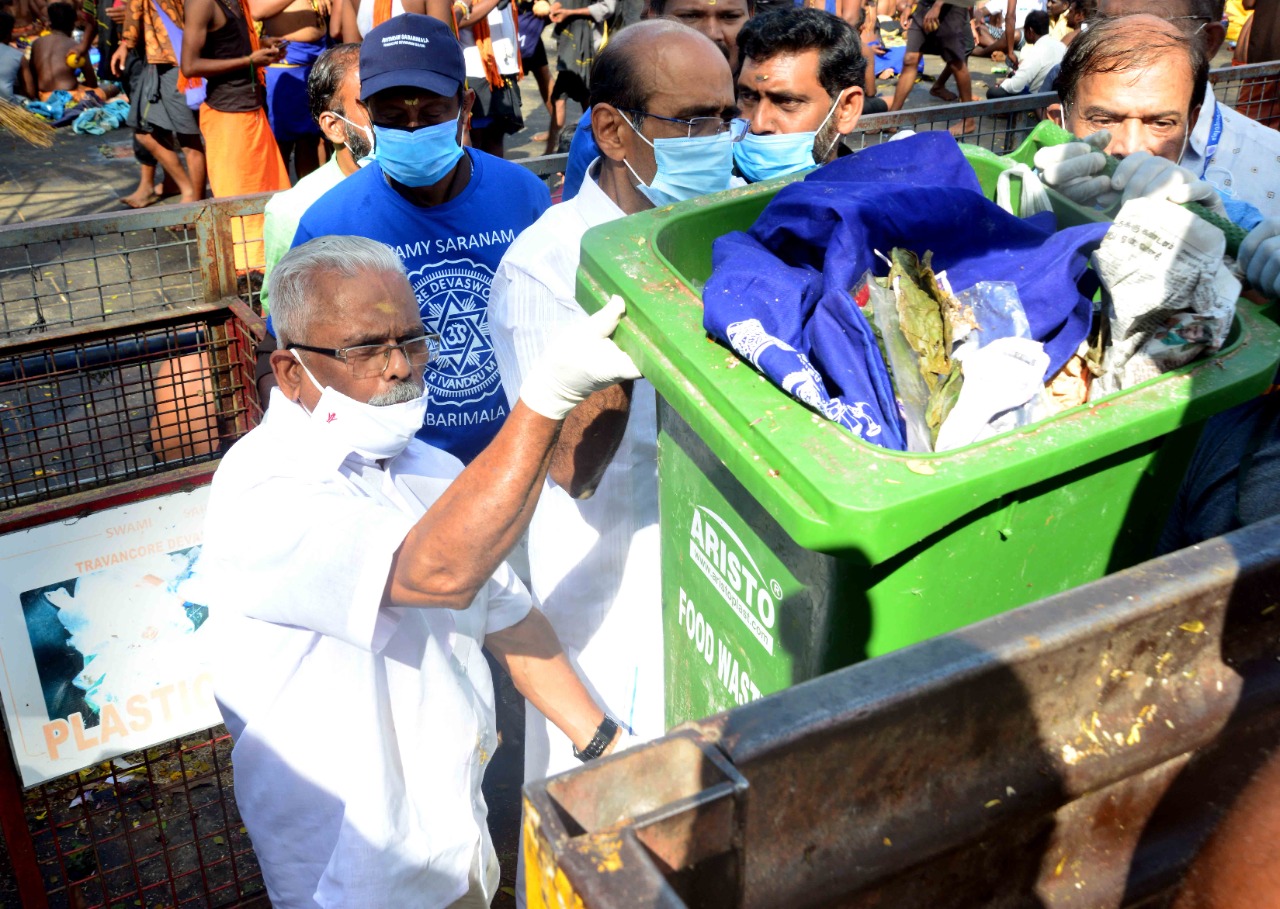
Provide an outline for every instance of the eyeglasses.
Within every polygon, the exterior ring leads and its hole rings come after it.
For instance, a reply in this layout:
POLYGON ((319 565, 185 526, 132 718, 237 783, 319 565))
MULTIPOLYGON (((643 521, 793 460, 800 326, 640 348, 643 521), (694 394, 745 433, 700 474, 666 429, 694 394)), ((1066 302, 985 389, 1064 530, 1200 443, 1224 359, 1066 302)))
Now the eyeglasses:
POLYGON ((299 344, 290 344, 289 348, 322 354, 346 362, 353 378, 361 379, 382 375, 389 365, 392 351, 399 350, 414 368, 423 369, 438 356, 440 347, 440 336, 434 332, 393 344, 372 344, 358 345, 341 348, 325 348, 299 344))
POLYGON ((734 120, 727 121, 720 117, 698 117, 690 119, 674 118, 656 115, 642 110, 619 108, 622 112, 632 114, 639 118, 650 117, 662 121, 679 124, 687 128, 687 138, 715 136, 725 132, 732 132, 732 141, 739 141, 749 126, 748 121, 734 120))

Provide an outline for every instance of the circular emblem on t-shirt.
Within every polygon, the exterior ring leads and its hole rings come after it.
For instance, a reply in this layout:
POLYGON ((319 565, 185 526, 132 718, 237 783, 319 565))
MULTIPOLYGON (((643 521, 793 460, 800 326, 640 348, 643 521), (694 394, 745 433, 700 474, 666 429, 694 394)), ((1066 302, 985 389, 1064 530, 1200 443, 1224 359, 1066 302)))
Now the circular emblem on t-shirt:
POLYGON ((485 266, 469 261, 450 260, 426 265, 410 274, 410 281, 418 300, 424 323, 428 329, 440 335, 440 356, 427 367, 424 375, 432 404, 453 404, 461 406, 480 402, 499 387, 500 378, 490 339, 487 315, 488 296, 494 273, 485 266))

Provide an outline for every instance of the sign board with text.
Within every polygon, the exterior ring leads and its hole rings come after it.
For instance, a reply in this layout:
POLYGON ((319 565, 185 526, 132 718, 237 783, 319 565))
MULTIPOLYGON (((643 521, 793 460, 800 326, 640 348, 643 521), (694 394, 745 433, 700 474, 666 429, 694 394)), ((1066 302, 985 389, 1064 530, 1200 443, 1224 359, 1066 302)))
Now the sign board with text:
POLYGON ((52 523, 0 536, 0 697, 15 758, 25 787, 221 722, 214 699, 204 628, 208 613, 197 568, 209 487, 204 486, 101 511, 79 519, 52 523))

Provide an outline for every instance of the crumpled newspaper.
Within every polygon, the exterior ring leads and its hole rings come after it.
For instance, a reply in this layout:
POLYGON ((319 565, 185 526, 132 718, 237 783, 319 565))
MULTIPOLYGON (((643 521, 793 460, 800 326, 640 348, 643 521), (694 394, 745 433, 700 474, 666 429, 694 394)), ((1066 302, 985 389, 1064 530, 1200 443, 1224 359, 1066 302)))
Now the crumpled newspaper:
POLYGON ((1090 388, 1090 400, 1138 384, 1220 348, 1231 326, 1241 285, 1224 264, 1225 237, 1218 228, 1178 205, 1161 200, 1138 198, 1123 205, 1094 256, 1094 264, 1105 290, 1103 315, 1109 322, 1110 342, 1102 361, 1102 371, 1090 388))

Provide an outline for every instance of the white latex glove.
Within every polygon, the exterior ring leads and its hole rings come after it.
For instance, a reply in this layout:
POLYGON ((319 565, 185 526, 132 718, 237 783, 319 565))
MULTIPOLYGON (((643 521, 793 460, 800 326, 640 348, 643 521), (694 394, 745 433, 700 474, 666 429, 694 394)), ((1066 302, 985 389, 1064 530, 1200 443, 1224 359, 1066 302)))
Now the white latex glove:
POLYGON ((631 359, 610 338, 625 311, 625 302, 615 294, 602 309, 584 321, 569 326, 559 333, 542 355, 522 385, 520 399, 532 410, 551 419, 562 420, 579 403, 593 393, 626 380, 638 378, 642 375, 631 359))
POLYGON ((1270 297, 1280 298, 1280 217, 1273 217, 1263 221, 1250 231, 1241 245, 1238 258, 1239 266, 1244 272, 1250 285, 1270 297))
POLYGON ((1198 202, 1218 214, 1225 215, 1225 207, 1213 186, 1197 177, 1193 172, 1169 160, 1146 151, 1137 151, 1125 157, 1120 163, 1112 177, 1112 187, 1121 193, 1122 203, 1137 198, 1149 198, 1169 201, 1178 204, 1198 202))
POLYGON ((1073 201, 1085 205, 1096 204, 1104 194, 1109 194, 1112 189, 1111 178, 1102 173, 1106 163, 1106 156, 1102 150, 1110 143, 1110 133, 1101 129, 1083 140, 1042 148, 1035 154, 1034 163, 1045 184, 1073 201))

